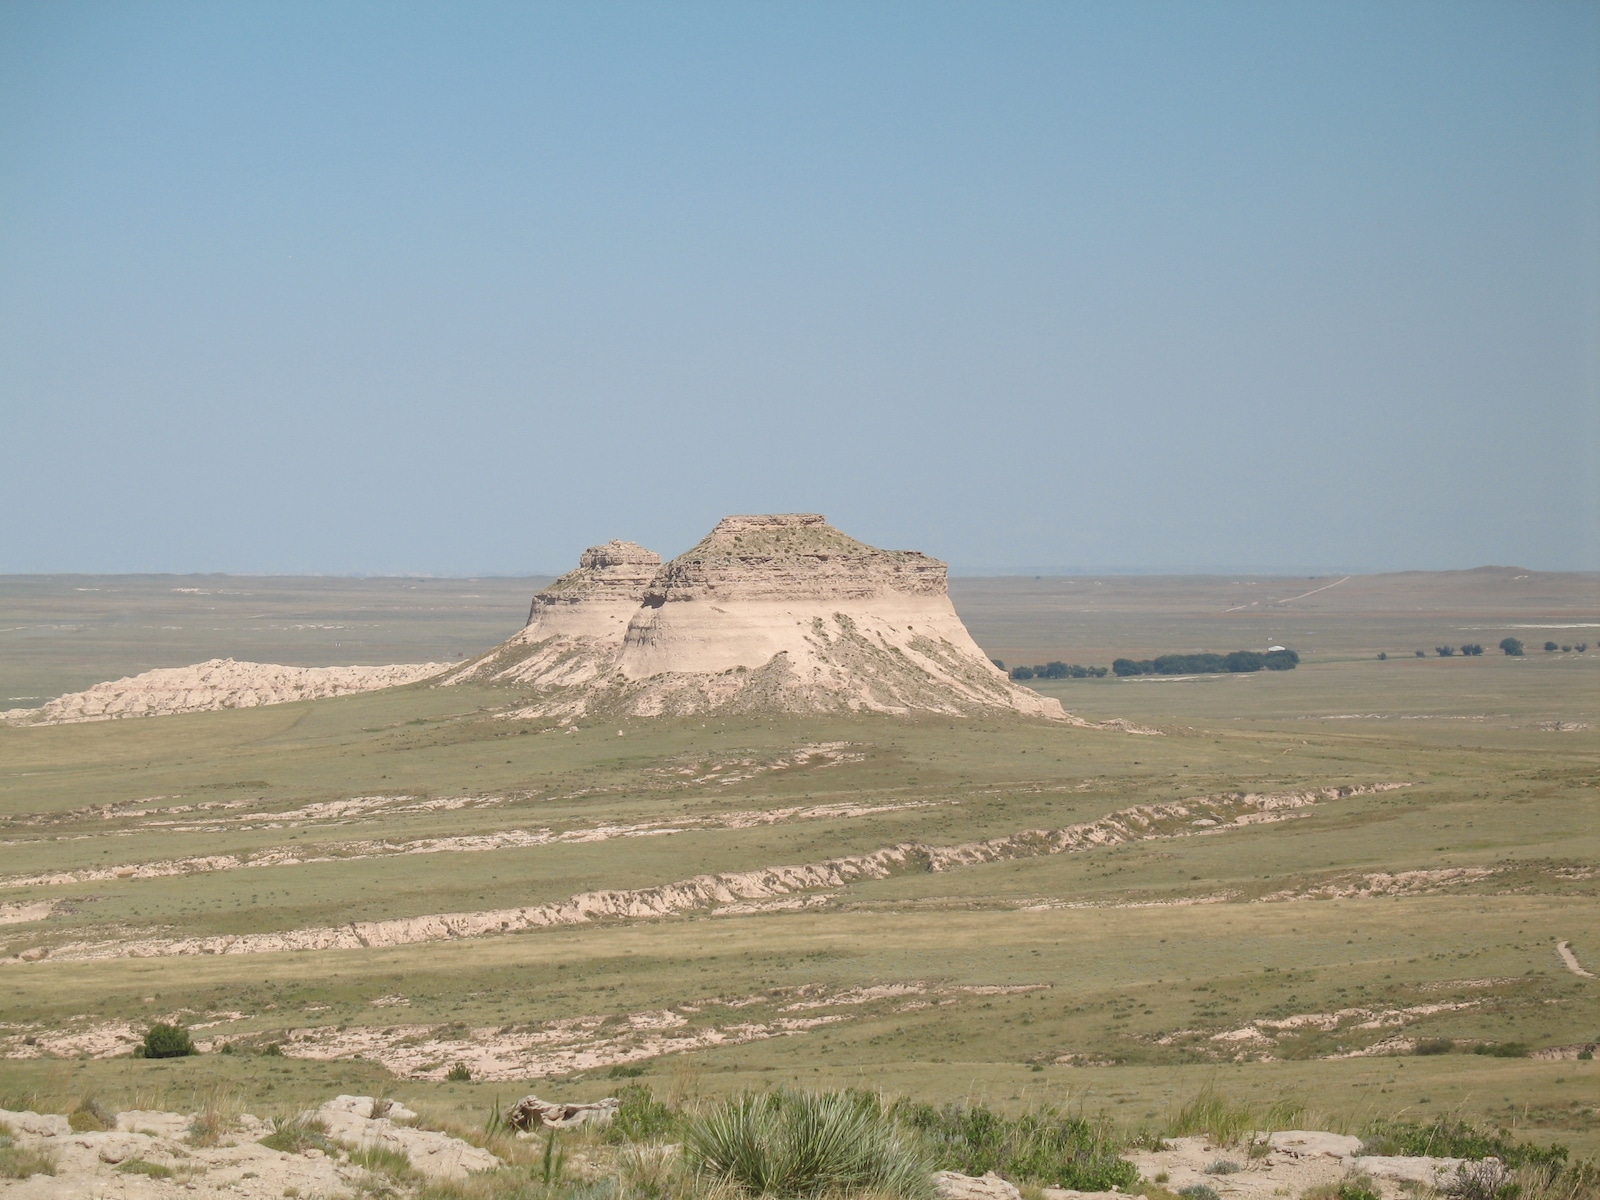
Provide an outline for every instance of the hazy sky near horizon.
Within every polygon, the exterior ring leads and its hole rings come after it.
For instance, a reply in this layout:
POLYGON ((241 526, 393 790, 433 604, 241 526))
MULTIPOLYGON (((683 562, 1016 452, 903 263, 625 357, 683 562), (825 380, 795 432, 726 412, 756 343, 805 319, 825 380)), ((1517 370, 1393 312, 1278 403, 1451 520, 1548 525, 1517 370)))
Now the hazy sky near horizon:
POLYGON ((818 511, 863 540, 938 554, 965 571, 1131 568, 1390 569, 1512 564, 1544 569, 1600 569, 1600 6, 1585 2, 1283 3, 32 3, 4 0, 0 24, 0 572, 129 571, 528 573, 568 569, 586 544, 622 536, 675 555, 728 512, 818 511))

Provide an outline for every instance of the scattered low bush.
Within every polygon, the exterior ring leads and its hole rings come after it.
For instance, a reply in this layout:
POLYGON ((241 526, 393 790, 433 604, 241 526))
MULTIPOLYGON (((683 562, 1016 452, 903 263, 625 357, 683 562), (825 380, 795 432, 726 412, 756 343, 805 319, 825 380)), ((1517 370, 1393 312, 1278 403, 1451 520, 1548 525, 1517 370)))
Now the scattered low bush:
POLYGON ((637 1078, 646 1074, 646 1067, 635 1065, 618 1064, 610 1068, 606 1077, 613 1079, 637 1078))
POLYGON ((310 1148, 322 1149, 326 1154, 337 1150, 337 1146, 327 1135, 326 1124, 306 1111, 295 1115, 281 1117, 274 1121, 274 1133, 258 1140, 260 1144, 271 1149, 293 1154, 299 1154, 310 1148))
POLYGON ((0 1179, 14 1179, 25 1180, 36 1174, 55 1175, 57 1160, 54 1152, 18 1145, 10 1125, 0 1122, 0 1179))
POLYGON ((1368 1126, 1361 1135, 1365 1153, 1378 1155, 1451 1157, 1477 1160, 1492 1157, 1513 1168, 1528 1166, 1558 1166, 1567 1160, 1568 1148, 1557 1144, 1544 1148, 1532 1143, 1513 1141, 1507 1130, 1490 1130, 1459 1118, 1440 1117, 1426 1124, 1392 1120, 1379 1120, 1368 1126))
POLYGON ((1236 1144, 1256 1128, 1255 1112, 1249 1105, 1236 1103, 1223 1096, 1209 1085, 1205 1085, 1173 1118, 1168 1129, 1168 1136, 1176 1137, 1204 1135, 1220 1146, 1236 1144))
POLYGON ((1527 1056, 1528 1048, 1525 1043, 1515 1042, 1505 1042, 1503 1043, 1488 1043, 1477 1045, 1472 1049, 1475 1054, 1495 1057, 1520 1058, 1527 1056))
POLYGON ((1218 1159, 1204 1168, 1204 1174, 1223 1176, 1238 1173, 1244 1169, 1240 1164, 1226 1159, 1218 1159))
POLYGON ((386 1176, 398 1182, 410 1180, 418 1176, 407 1154, 402 1150, 376 1144, 363 1146, 349 1152, 350 1163, 372 1172, 386 1176))
POLYGON ((1453 1040, 1445 1038, 1425 1038, 1418 1041, 1414 1050, 1415 1054, 1425 1056, 1439 1055, 1451 1053, 1454 1048, 1453 1040))
POLYGON ((812 1197, 828 1194, 868 1193, 905 1200, 925 1200, 932 1195, 930 1165, 920 1145, 883 1108, 875 1095, 856 1092, 818 1093, 786 1091, 736 1095, 716 1103, 687 1122, 683 1142, 686 1165, 702 1180, 760 1197, 812 1197))
POLYGON ((1368 1176, 1357 1176, 1340 1182, 1337 1189, 1336 1200, 1381 1200, 1380 1194, 1374 1181, 1368 1176))
POLYGON ((894 1110, 899 1119, 919 1133, 938 1167, 976 1176, 992 1171, 1014 1181, 1086 1191, 1103 1191, 1129 1187, 1138 1180, 1137 1169, 1117 1155, 1120 1148, 1106 1123, 1068 1114, 1047 1105, 1010 1118, 979 1105, 947 1105, 942 1108, 901 1102, 894 1110))
POLYGON ((611 1142, 650 1143, 673 1140, 679 1135, 682 1117, 679 1110, 657 1099, 648 1085, 629 1085, 617 1090, 619 1107, 606 1131, 606 1139, 611 1142))
POLYGON ((469 1069, 463 1062, 457 1062, 450 1067, 445 1077, 448 1082, 469 1082, 472 1077, 469 1069))
POLYGON ((1209 1185, 1201 1183, 1197 1183, 1180 1189, 1177 1194, 1189 1200, 1221 1200, 1219 1193, 1209 1185))
POLYGON ((139 1157, 135 1157, 126 1160, 115 1168, 119 1173, 145 1176, 154 1179, 168 1179, 174 1175, 174 1171, 167 1166, 149 1161, 139 1157))

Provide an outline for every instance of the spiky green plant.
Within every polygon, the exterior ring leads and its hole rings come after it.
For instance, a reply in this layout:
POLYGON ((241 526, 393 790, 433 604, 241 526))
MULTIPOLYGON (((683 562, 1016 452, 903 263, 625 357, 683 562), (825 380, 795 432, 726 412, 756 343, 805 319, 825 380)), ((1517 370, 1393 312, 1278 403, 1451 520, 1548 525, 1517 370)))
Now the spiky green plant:
POLYGON ((729 1185, 746 1194, 779 1198, 809 1198, 871 1192, 904 1200, 924 1200, 931 1195, 930 1164, 918 1144, 883 1109, 875 1097, 856 1093, 816 1093, 786 1090, 729 1097, 688 1121, 683 1150, 688 1167, 708 1183, 729 1185))

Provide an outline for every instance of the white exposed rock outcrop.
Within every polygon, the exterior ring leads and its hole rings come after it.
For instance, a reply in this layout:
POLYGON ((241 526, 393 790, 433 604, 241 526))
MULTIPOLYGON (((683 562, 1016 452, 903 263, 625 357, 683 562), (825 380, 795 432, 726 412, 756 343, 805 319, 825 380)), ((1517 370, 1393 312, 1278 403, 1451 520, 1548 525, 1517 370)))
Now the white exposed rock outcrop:
POLYGON ((219 1138, 198 1140, 191 1131, 198 1114, 128 1110, 117 1114, 114 1129, 74 1132, 64 1116, 0 1110, 0 1131, 16 1148, 33 1153, 43 1169, 24 1179, 6 1180, 0 1189, 9 1200, 91 1200, 112 1195, 132 1200, 279 1200, 284 1196, 348 1195, 366 1190, 388 1190, 382 1177, 352 1161, 349 1151, 374 1146, 404 1153, 413 1169, 431 1178, 463 1179, 471 1172, 501 1166, 495 1155, 444 1133, 415 1128, 403 1123, 417 1115, 393 1104, 375 1117, 371 1098, 340 1096, 310 1113, 326 1133, 330 1149, 280 1150, 261 1144, 274 1125, 245 1114, 226 1121, 219 1138))
POLYGON ((531 683, 543 688, 572 688, 590 683, 613 668, 631 619, 641 606, 645 591, 660 569, 661 556, 632 542, 616 540, 584 551, 579 566, 533 597, 525 628, 489 653, 453 671, 443 682, 450 684, 469 682, 531 683))
POLYGON ((1264 1140, 1266 1153, 1245 1154, 1243 1145, 1221 1145, 1204 1136, 1167 1138, 1161 1150, 1138 1151, 1127 1156, 1146 1179, 1166 1176, 1168 1189, 1178 1191, 1206 1184, 1232 1200, 1271 1200, 1286 1195, 1300 1195, 1316 1187, 1336 1185, 1352 1175, 1362 1178, 1384 1200, 1397 1200, 1415 1193, 1416 1185, 1439 1190, 1470 1178, 1485 1181, 1489 1186, 1481 1194, 1491 1194, 1507 1178, 1503 1166, 1495 1159, 1473 1162, 1455 1158, 1362 1156, 1359 1138, 1320 1131, 1293 1130, 1251 1135, 1252 1145, 1264 1140), (1216 1171, 1219 1160, 1233 1163, 1236 1170, 1223 1174, 1216 1171))
POLYGON ((939 1200, 1021 1200, 1021 1192, 1015 1185, 992 1172, 979 1176, 970 1176, 954 1171, 938 1171, 933 1176, 934 1193, 939 1200))
POLYGON ((945 563, 914 551, 883 551, 846 536, 815 513, 725 517, 702 542, 644 578, 655 556, 628 542, 587 551, 581 566, 535 598, 528 627, 497 649, 452 673, 445 682, 504 681, 533 686, 539 697, 516 715, 570 717, 599 710, 642 716, 717 711, 843 711, 968 713, 988 709, 1066 720, 1058 702, 1016 685, 983 655, 947 597, 945 563))
POLYGON ((363 692, 413 683, 444 671, 448 664, 436 663, 363 666, 299 667, 216 659, 180 668, 161 668, 93 686, 85 691, 63 695, 38 709, 11 710, 0 715, 0 719, 23 724, 59 724, 224 709, 247 708, 363 692))
POLYGON ((494 1154, 444 1133, 416 1128, 402 1122, 415 1119, 417 1114, 393 1102, 375 1101, 372 1097, 341 1095, 320 1106, 314 1114, 334 1141, 359 1148, 373 1147, 405 1154, 414 1169, 431 1178, 464 1178, 471 1172, 492 1169, 502 1164, 494 1154))

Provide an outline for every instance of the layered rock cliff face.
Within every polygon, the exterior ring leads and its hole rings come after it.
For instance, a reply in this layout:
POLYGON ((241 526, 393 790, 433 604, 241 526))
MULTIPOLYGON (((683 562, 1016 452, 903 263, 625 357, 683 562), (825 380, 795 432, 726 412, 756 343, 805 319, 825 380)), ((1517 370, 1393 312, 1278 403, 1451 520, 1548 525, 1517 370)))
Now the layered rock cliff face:
POLYGON ((917 552, 880 550, 848 537, 814 513, 727 517, 701 542, 640 582, 648 562, 636 555, 572 572, 535 600, 531 625, 500 648, 454 672, 448 681, 497 680, 532 686, 538 697, 519 715, 572 717, 587 712, 614 711, 644 716, 719 711, 932 711, 952 714, 1002 708, 1060 720, 1060 704, 1014 684, 988 661, 955 612, 946 593, 946 564, 917 552), (557 591, 574 597, 564 610, 547 601, 557 591), (627 598, 633 606, 619 634, 617 617, 627 598))
POLYGON ((533 597, 525 629, 489 653, 456 669, 443 682, 484 682, 529 683, 546 690, 580 687, 612 672, 631 619, 639 611, 647 588, 661 569, 660 555, 632 542, 616 540, 589 548, 581 555, 579 566, 533 597))

